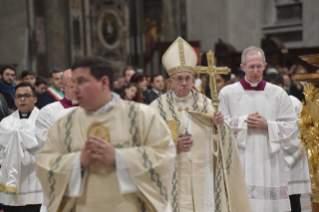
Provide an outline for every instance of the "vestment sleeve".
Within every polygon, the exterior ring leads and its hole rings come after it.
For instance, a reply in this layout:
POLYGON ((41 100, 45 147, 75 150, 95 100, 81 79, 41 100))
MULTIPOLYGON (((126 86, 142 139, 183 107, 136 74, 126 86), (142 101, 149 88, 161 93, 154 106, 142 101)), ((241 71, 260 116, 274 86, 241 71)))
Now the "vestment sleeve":
POLYGON ((229 109, 229 104, 231 104, 231 103, 227 95, 221 90, 220 94, 219 95, 220 102, 219 109, 222 113, 224 116, 225 122, 229 125, 232 130, 237 142, 238 146, 242 148, 245 148, 245 143, 248 130, 247 123, 244 121, 247 119, 248 115, 249 114, 237 117, 236 117, 232 115, 229 109))
POLYGON ((46 107, 44 107, 44 108, 40 110, 37 118, 35 124, 36 125, 35 132, 36 137, 40 147, 42 147, 47 137, 48 132, 49 130, 52 126, 54 122, 51 115, 50 114, 50 110, 46 107))
POLYGON ((288 96, 283 90, 280 97, 279 101, 279 105, 277 105, 277 117, 276 121, 272 121, 268 120, 268 135, 271 153, 274 153, 279 151, 283 145, 290 141, 293 137, 293 136, 298 129, 296 125, 297 117, 291 102, 290 101, 288 96))
MULTIPOLYGON (((176 154, 176 149, 173 141, 171 137, 170 131, 160 116, 154 109, 146 106, 141 107, 139 111, 138 110, 140 120, 138 130, 140 128, 138 145, 134 147, 128 148, 120 149, 130 174, 139 191, 137 194, 153 211, 165 211, 169 204, 169 193, 172 174, 174 166, 173 166, 176 154)), ((134 137, 135 133, 132 134, 134 137)))

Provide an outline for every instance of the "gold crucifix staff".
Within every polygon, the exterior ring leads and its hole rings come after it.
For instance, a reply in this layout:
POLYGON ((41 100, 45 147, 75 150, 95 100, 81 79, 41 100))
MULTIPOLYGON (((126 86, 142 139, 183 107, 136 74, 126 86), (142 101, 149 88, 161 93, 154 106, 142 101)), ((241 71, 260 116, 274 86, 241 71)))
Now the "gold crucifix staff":
MULTIPOLYGON (((211 92, 212 104, 215 110, 215 112, 218 112, 219 101, 218 97, 218 93, 217 89, 216 82, 215 74, 226 74, 230 73, 230 69, 227 67, 216 67, 214 63, 214 54, 211 50, 206 54, 207 56, 208 67, 200 66, 196 66, 196 73, 200 74, 202 73, 209 74, 210 78, 210 88, 211 92)), ((231 206, 231 202, 229 193, 229 189, 226 169, 224 157, 222 149, 221 128, 219 125, 217 127, 218 133, 219 153, 220 151, 222 162, 222 166, 225 183, 228 200, 230 211, 232 211, 231 206)))

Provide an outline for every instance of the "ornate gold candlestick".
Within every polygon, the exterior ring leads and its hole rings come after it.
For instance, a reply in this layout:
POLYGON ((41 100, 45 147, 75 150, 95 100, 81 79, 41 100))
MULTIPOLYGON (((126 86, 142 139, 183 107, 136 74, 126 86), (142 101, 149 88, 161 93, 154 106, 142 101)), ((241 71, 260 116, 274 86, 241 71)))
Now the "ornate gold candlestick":
MULTIPOLYGON (((319 74, 307 74, 303 75, 295 75, 291 78, 296 81, 306 81, 310 83, 305 84, 303 93, 304 93, 306 101, 302 101, 302 110, 297 117, 301 119, 298 124, 300 131, 299 139, 300 137, 302 144, 301 151, 305 150, 308 158, 312 192, 310 194, 310 199, 312 203, 312 212, 319 212, 319 147, 319 89, 314 86, 309 82, 315 83, 319 83, 319 74)), ((312 65, 319 67, 319 54, 313 55, 300 56, 301 59, 307 62, 312 65)))

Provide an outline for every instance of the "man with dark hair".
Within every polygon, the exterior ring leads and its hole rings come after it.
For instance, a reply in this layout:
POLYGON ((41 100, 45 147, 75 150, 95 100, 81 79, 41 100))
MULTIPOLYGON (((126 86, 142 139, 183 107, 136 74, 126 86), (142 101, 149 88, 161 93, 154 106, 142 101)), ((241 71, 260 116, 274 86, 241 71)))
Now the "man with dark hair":
MULTIPOLYGON (((218 93, 219 93, 222 88, 230 84, 231 73, 230 75, 230 73, 226 75, 220 74, 215 74, 216 81, 216 85, 218 93)), ((211 98, 210 84, 208 83, 208 85, 205 90, 205 93, 208 98, 211 98)), ((209 80, 207 81, 209 82, 209 80)))
POLYGON ((40 100, 39 98, 38 108, 40 109, 46 105, 49 104, 53 102, 59 101, 64 98, 64 95, 62 91, 61 90, 61 76, 64 70, 56 68, 51 71, 49 81, 50 79, 50 84, 51 84, 46 91, 42 94, 40 100))
POLYGON ((35 89, 29 83, 23 82, 15 87, 15 103, 18 109, 17 111, 2 120, 0 124, 0 163, 1 167, 0 176, 0 189, 3 190, 0 194, 0 201, 4 206, 4 212, 17 212, 22 211, 39 212, 43 201, 43 196, 40 181, 37 179, 35 169, 35 152, 40 148, 35 136, 35 122, 39 111, 35 106, 37 99, 35 95, 35 89))
POLYGON ((26 70, 24 70, 23 72, 22 70, 21 77, 22 82, 27 82, 31 84, 33 86, 35 86, 36 81, 35 74, 33 72, 26 70))
MULTIPOLYGON (((301 146, 301 142, 299 138, 300 131, 298 130, 294 135, 290 141, 290 142, 285 145, 283 151, 286 167, 286 171, 288 182, 288 188, 289 196, 291 207, 291 212, 297 212, 301 211, 301 207, 300 198, 301 194, 307 194, 311 192, 311 186, 307 156, 306 154, 302 154, 302 151, 300 151, 301 146)), ((283 88, 284 82, 283 76, 277 73, 272 73, 265 76, 264 79, 265 81, 283 88)), ((295 96, 289 95, 290 100, 295 110, 296 116, 300 112, 302 108, 302 104, 295 96)), ((298 119, 296 122, 296 126, 298 126, 298 119)))
POLYGON ((45 79, 41 77, 37 77, 36 79, 35 86, 34 86, 37 93, 41 94, 45 92, 47 88, 47 84, 48 84, 46 80, 45 79))
POLYGON ((125 82, 123 86, 119 88, 115 89, 114 88, 114 92, 120 95, 124 90, 127 84, 131 82, 130 81, 131 78, 136 72, 133 68, 132 66, 127 66, 123 71, 123 76, 125 80, 125 82))
POLYGON ((162 75, 161 74, 157 74, 157 75, 152 76, 150 81, 151 85, 152 88, 148 90, 145 94, 145 101, 149 103, 149 104, 159 97, 162 93, 164 88, 164 79, 162 75))
POLYGON ((14 103, 15 84, 14 83, 15 78, 16 74, 16 71, 14 67, 10 65, 4 65, 1 67, 0 74, 2 77, 1 81, 0 82, 0 91, 3 96, 4 96, 10 110, 12 111, 17 109, 14 103))
POLYGON ((93 56, 77 59, 72 66, 72 76, 75 94, 80 106, 57 121, 50 130, 42 149, 37 155, 37 173, 43 187, 45 202, 49 211, 72 211, 126 211, 135 212, 140 211, 141 205, 147 210, 156 211, 170 211, 168 190, 173 167, 166 164, 173 164, 175 153, 174 144, 170 136, 170 132, 155 110, 145 105, 128 101, 121 100, 119 96, 112 92, 113 78, 113 70, 111 64, 102 58, 93 56))
POLYGON ((35 105, 38 109, 39 107, 39 100, 41 99, 41 95, 45 92, 47 88, 47 84, 48 84, 46 80, 45 79, 41 77, 37 77, 36 79, 35 86, 34 85, 36 92, 36 96, 38 100, 36 104, 35 105))

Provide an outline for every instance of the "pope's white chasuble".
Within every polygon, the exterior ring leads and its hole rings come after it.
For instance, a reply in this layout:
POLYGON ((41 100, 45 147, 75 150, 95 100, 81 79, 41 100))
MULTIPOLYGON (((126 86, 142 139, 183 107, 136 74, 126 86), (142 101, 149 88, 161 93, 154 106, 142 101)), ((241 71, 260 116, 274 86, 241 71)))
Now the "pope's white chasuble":
MULTIPOLYGON (((173 139, 176 143, 179 134, 190 134, 193 141, 193 146, 189 152, 177 151, 175 167, 171 183, 171 196, 172 208, 174 212, 189 212, 193 211, 200 212, 225 212, 229 210, 228 198, 226 194, 220 155, 217 141, 218 137, 212 121, 214 110, 208 98, 193 90, 184 98, 177 97, 171 89, 170 91, 160 97, 152 102, 151 107, 155 108, 170 128, 173 139), (202 115, 201 113, 210 114, 210 117, 202 115)), ((239 160, 238 152, 233 135, 227 124, 222 127, 223 149, 226 167, 232 206, 232 211, 250 211, 248 196, 241 166, 239 160)))
POLYGON ((290 211, 290 203, 288 195, 288 189, 287 178, 285 170, 285 163, 283 153, 283 146, 288 143, 297 130, 296 121, 297 118, 288 96, 282 88, 268 83, 262 80, 256 87, 251 88, 244 79, 241 81, 229 86, 224 87, 219 94, 220 103, 219 107, 233 131, 236 138, 241 162, 243 168, 250 200, 252 211, 257 212, 275 212, 290 211), (268 130, 249 129, 245 121, 248 115, 256 112, 264 117, 268 123, 268 130))
POLYGON ((35 107, 28 119, 20 119, 19 111, 18 110, 9 116, 3 119, 0 125, 0 144, 1 154, 3 154, 4 158, 1 165, 0 178, 0 203, 11 206, 22 206, 34 204, 42 204, 43 198, 41 186, 39 179, 36 177, 35 166, 36 161, 34 154, 40 148, 35 137, 35 123, 39 110, 35 107))
POLYGON ((48 137, 42 149, 37 155, 37 174, 43 186, 44 198, 48 211, 106 211, 130 211, 134 212, 141 211, 170 211, 169 194, 169 184, 173 169, 169 164, 173 164, 175 156, 175 148, 168 128, 153 108, 144 105, 119 99, 115 106, 107 112, 95 115, 87 112, 81 108, 77 108, 57 121, 48 133, 48 137), (92 132, 108 141, 121 152, 131 177, 138 188, 138 192, 129 193, 122 195, 120 191, 115 167, 108 167, 97 160, 86 168, 87 175, 82 196, 70 198, 63 195, 69 183, 73 163, 79 151, 83 149, 84 143, 92 132))

